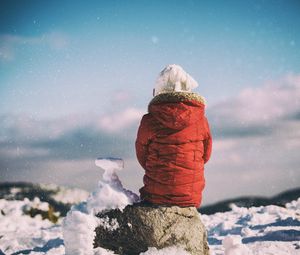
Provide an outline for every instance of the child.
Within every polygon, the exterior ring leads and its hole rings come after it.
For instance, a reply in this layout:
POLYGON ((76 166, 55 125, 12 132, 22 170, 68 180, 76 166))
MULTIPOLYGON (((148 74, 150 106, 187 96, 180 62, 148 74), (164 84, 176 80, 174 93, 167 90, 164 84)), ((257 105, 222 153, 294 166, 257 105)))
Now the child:
POLYGON ((208 122, 204 114, 205 110, 205 99, 191 90, 198 86, 197 82, 178 65, 168 65, 160 74, 157 80, 155 88, 153 92, 154 97, 149 104, 148 109, 149 113, 144 115, 141 121, 137 136, 136 145, 136 152, 138 160, 141 165, 145 170, 144 180, 144 185, 140 190, 141 200, 154 204, 169 205, 176 205, 182 207, 188 207, 190 206, 199 207, 202 199, 202 191, 205 185, 204 172, 204 165, 210 158, 212 147, 212 140, 208 122))

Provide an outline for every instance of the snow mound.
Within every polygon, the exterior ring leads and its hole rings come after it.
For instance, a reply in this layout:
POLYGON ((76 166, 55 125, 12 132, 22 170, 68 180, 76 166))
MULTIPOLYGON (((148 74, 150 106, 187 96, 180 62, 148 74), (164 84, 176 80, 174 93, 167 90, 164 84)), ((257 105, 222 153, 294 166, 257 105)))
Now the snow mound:
MULTIPOLYGON (((106 222, 100 221, 95 215, 101 211, 119 208, 122 209, 127 205, 138 201, 139 197, 131 191, 124 189, 124 188, 116 172, 121 170, 124 165, 123 160, 118 158, 100 158, 95 161, 96 165, 104 170, 101 182, 99 181, 97 189, 91 193, 86 202, 80 204, 72 207, 72 208, 64 220, 63 225, 63 236, 64 238, 66 255, 74 255, 79 254, 90 255, 94 254, 93 243, 95 235, 95 230, 96 226, 102 224, 108 227, 106 222)), ((103 250, 98 249, 97 254, 103 253, 103 250)), ((114 226, 108 226, 114 228, 118 226, 115 223, 114 226)))
POLYGON ((93 255, 93 242, 95 235, 94 230, 98 224, 97 218, 92 215, 84 213, 80 211, 72 210, 67 214, 62 226, 65 248, 65 253, 72 255, 93 255))

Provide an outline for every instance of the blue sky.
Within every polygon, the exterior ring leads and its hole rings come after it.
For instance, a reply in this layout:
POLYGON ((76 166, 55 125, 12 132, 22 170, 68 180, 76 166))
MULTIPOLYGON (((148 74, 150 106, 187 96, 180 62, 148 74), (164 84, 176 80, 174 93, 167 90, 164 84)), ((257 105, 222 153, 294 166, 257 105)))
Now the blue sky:
POLYGON ((207 114, 210 120, 215 139, 216 148, 212 160, 207 166, 207 179, 206 202, 218 200, 225 197, 256 193, 269 195, 298 185, 300 179, 296 172, 298 161, 297 156, 298 142, 298 95, 300 67, 300 1, 273 1, 65 1, 0 1, 0 130, 0 180, 31 180, 78 186, 91 189, 100 173, 93 165, 94 158, 103 154, 124 157, 128 162, 126 170, 121 174, 125 183, 136 191, 141 184, 142 172, 135 159, 133 143, 140 116, 144 113, 151 98, 153 85, 160 70, 166 65, 172 63, 179 64, 199 82, 197 92, 205 96, 208 102, 207 114), (281 139, 285 129, 289 130, 290 141, 284 153, 278 155, 274 151, 282 149, 275 139, 281 139), (246 179, 235 189, 227 187, 225 183, 242 176, 246 179), (255 181, 274 171, 268 190, 261 181, 255 181), (228 169, 235 169, 227 174, 222 173, 224 167, 228 169), (288 171, 285 176, 280 175, 282 167, 288 171), (218 192, 213 189, 214 184, 219 186, 218 192), (281 178, 286 178, 285 182, 280 182, 281 178), (255 189, 248 188, 255 184, 255 189))

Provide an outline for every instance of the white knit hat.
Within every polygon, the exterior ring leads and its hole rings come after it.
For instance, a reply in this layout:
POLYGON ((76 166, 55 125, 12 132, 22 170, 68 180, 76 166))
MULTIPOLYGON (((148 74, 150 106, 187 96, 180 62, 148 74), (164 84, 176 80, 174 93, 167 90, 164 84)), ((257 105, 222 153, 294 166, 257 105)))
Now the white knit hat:
POLYGON ((194 88, 198 87, 198 83, 186 72, 183 69, 183 68, 178 65, 173 64, 167 66, 161 71, 159 76, 156 81, 154 92, 154 96, 164 93, 177 92, 191 92, 194 88))

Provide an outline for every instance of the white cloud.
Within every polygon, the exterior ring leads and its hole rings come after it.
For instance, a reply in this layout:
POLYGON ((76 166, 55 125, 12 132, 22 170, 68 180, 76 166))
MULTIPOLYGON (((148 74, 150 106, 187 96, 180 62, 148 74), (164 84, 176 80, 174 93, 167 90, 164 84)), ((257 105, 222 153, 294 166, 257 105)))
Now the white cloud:
POLYGON ((22 114, 17 115, 6 115, 0 116, 0 119, 2 123, 2 129, 0 133, 0 142, 3 142, 7 140, 17 140, 21 141, 28 140, 38 140, 47 138, 48 139, 54 139, 59 137, 66 133, 83 126, 85 124, 91 122, 91 120, 88 121, 80 116, 67 116, 63 118, 48 120, 44 120, 36 119, 28 115, 22 114))
POLYGON ((28 141, 49 140, 59 139, 59 137, 69 134, 78 130, 93 130, 100 133, 121 133, 125 130, 138 126, 140 120, 145 112, 141 109, 129 107, 119 112, 108 113, 100 115, 93 114, 79 115, 78 114, 70 115, 56 119, 51 119, 47 120, 43 119, 36 119, 28 115, 4 115, 0 116, 1 125, 0 136, 0 142, 3 142, 11 140, 28 141))
POLYGON ((4 147, 0 148, 0 154, 4 157, 8 159, 12 159, 13 160, 17 158, 21 159, 24 158, 31 158, 47 156, 49 152, 47 149, 43 148, 35 148, 25 147, 21 145, 19 146, 7 148, 4 147))
POLYGON ((31 161, 32 169, 37 169, 33 164, 40 162, 53 161, 53 163, 63 160, 67 161, 91 159, 99 156, 132 157, 135 155, 134 148, 134 142, 139 121, 143 113, 140 109, 128 108, 121 112, 99 116, 86 114, 86 116, 79 115, 67 116, 66 117, 52 120, 39 120, 23 115, 0 116, 0 178, 6 169, 22 169, 24 165, 31 161))
POLYGON ((262 87, 244 89, 237 97, 228 99, 215 105, 209 109, 213 121, 215 125, 226 126, 231 126, 234 130, 234 126, 246 127, 247 126, 268 125, 272 124, 282 118, 290 116, 299 112, 300 110, 300 75, 293 75, 291 74, 277 81, 271 81, 267 83, 262 87))
POLYGON ((227 198, 234 197, 238 197, 246 195, 271 196, 282 191, 297 187, 299 187, 300 173, 299 169, 300 161, 299 155, 300 147, 300 134, 299 136, 300 120, 296 123, 291 123, 283 125, 281 131, 265 136, 238 137, 230 138, 218 139, 214 141, 212 158, 205 168, 205 172, 207 184, 204 199, 206 203, 210 203, 227 198))
POLYGON ((277 81, 270 81, 260 88, 250 88, 241 92, 238 96, 217 104, 209 109, 209 121, 214 134, 213 152, 211 160, 206 167, 207 186, 204 197, 205 202, 209 203, 229 197, 236 197, 244 195, 256 195, 260 196, 273 195, 278 192, 299 186, 300 174, 299 168, 300 162, 299 154, 300 148, 300 119, 297 115, 300 111, 300 75, 289 75, 277 81))
POLYGON ((123 111, 112 114, 108 114, 99 119, 98 126, 102 129, 108 132, 119 132, 132 125, 133 123, 138 124, 138 122, 142 117, 144 113, 144 111, 134 108, 128 108, 123 111))
POLYGON ((49 32, 51 33, 44 34, 40 36, 24 36, 18 35, 4 34, 0 35, 0 61, 6 62, 9 61, 13 61, 16 57, 16 50, 22 46, 22 47, 26 46, 47 45, 52 49, 57 50, 63 49, 68 46, 69 40, 68 36, 64 33, 58 32, 49 32))

